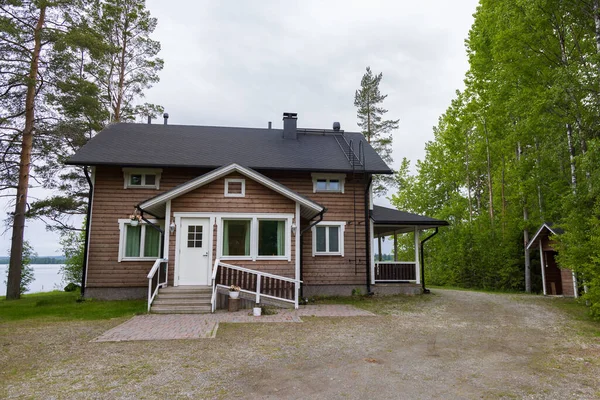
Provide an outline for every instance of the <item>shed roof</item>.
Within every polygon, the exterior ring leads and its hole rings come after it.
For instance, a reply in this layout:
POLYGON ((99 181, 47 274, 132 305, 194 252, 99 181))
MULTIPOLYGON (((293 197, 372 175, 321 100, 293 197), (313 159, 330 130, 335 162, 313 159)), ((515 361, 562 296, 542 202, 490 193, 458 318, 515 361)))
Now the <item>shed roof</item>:
MULTIPOLYGON (((234 163, 257 170, 293 170, 347 172, 354 170, 332 131, 310 131, 298 129, 297 140, 283 138, 283 130, 276 129, 150 124, 114 123, 101 131, 68 160, 67 164, 78 165, 114 165, 136 167, 187 167, 216 168, 234 163)), ((365 161, 365 173, 392 174, 391 170, 367 142, 362 134, 345 132, 344 137, 354 142, 354 150, 358 154, 358 143, 362 142, 365 161)), ((338 139, 341 133, 337 133, 338 139)))
POLYGON ((549 222, 544 222, 533 237, 530 240, 527 246, 528 249, 533 249, 538 248, 539 244, 539 240, 551 234, 554 235, 559 235, 565 232, 563 229, 558 227, 555 227, 553 223, 549 222))

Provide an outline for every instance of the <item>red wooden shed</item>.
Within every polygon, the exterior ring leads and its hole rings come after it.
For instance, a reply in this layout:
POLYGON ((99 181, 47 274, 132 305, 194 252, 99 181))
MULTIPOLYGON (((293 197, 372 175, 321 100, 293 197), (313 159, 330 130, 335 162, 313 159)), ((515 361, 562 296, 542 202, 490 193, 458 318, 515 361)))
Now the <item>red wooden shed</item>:
POLYGON ((557 263, 555 258, 557 254, 556 248, 552 236, 560 235, 563 231, 559 228, 553 227, 551 223, 544 223, 531 240, 528 245, 528 249, 539 249, 543 289, 543 295, 556 295, 568 297, 578 297, 576 275, 569 269, 560 267, 557 263))

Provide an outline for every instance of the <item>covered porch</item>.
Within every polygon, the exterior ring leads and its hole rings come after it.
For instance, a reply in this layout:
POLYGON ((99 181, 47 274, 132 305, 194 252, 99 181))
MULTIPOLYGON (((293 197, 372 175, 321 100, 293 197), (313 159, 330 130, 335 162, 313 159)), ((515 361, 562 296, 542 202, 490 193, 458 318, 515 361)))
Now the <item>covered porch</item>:
POLYGON ((403 211, 374 205, 371 215, 371 226, 373 249, 371 271, 371 284, 375 285, 382 284, 406 284, 421 285, 423 277, 423 244, 436 234, 439 227, 449 225, 447 221, 440 220, 403 211), (387 237, 392 237, 392 260, 384 260, 383 241, 387 237), (408 249, 399 255, 399 241, 412 245, 412 251, 408 249), (435 229, 430 235, 424 235, 423 231, 435 229), (412 234, 412 238, 407 238, 405 234, 412 234), (399 239, 399 235, 405 236, 399 239))

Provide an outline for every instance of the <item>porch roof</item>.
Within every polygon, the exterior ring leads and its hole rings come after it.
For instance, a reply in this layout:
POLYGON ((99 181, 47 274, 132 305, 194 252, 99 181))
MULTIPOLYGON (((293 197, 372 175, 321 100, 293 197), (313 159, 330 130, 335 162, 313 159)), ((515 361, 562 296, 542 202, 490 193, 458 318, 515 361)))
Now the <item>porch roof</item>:
POLYGON ((253 180, 258 182, 272 190, 300 204, 300 208, 301 216, 305 218, 310 219, 322 212, 326 210, 326 208, 311 200, 291 190, 287 187, 249 168, 233 163, 228 165, 214 170, 191 180, 165 192, 139 203, 137 207, 158 217, 164 217, 166 213, 166 202, 175 198, 232 173, 237 172, 253 180))
POLYGON ((415 227, 419 229, 425 229, 450 225, 447 221, 432 218, 408 212, 390 208, 374 205, 372 210, 371 217, 374 223, 374 234, 377 236, 385 236, 393 234, 394 232, 399 233, 414 231, 415 227))

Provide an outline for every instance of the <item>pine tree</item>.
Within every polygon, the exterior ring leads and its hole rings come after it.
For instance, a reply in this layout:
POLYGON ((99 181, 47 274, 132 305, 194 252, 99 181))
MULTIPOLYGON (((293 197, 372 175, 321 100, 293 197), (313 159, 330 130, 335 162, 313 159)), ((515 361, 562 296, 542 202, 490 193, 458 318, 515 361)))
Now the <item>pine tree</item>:
MULTIPOLYGON (((375 76, 368 66, 361 80, 361 85, 360 89, 356 90, 354 104, 357 108, 358 125, 361 129, 367 141, 377 152, 384 161, 389 165, 393 162, 392 153, 392 131, 398 128, 399 120, 384 120, 383 117, 389 111, 381 106, 387 96, 380 93, 379 85, 382 79, 382 72, 375 76)), ((394 179, 390 176, 375 176, 373 184, 373 191, 375 195, 382 195, 386 193, 388 188, 394 185, 394 179)))

